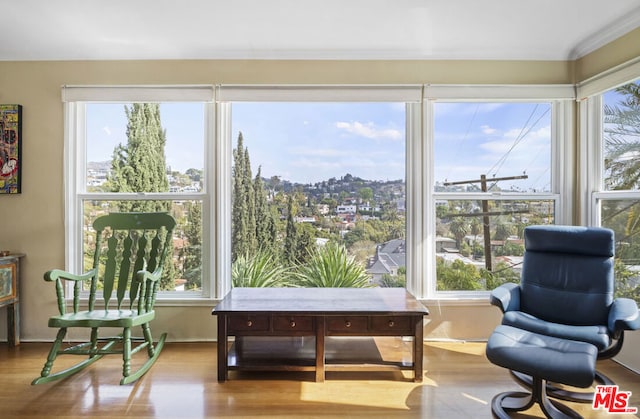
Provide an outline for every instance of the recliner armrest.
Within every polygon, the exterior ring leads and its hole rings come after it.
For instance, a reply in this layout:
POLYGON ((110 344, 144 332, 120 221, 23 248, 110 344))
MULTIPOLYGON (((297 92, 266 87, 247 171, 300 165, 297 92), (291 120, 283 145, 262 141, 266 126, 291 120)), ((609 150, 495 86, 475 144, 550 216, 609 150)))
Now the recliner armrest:
POLYGON ((610 331, 614 332, 624 330, 636 330, 640 329, 640 312, 636 303, 634 300, 627 298, 618 298, 614 300, 609 312, 608 327, 610 331))
POLYGON ((505 283, 491 291, 490 298, 490 303, 500 308, 503 313, 509 311, 520 310, 520 288, 518 284, 512 283, 505 283))

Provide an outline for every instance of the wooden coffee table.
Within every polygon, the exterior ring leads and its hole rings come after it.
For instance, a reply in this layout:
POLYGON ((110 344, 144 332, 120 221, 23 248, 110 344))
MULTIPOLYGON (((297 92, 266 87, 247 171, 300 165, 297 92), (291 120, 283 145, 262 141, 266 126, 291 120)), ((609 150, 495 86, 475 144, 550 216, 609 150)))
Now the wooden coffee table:
POLYGON ((414 381, 421 382, 423 373, 423 316, 428 314, 428 310, 403 288, 233 288, 211 313, 217 316, 218 328, 218 382, 228 380, 228 370, 265 371, 315 371, 315 379, 319 382, 324 381, 326 371, 338 371, 400 369, 411 369, 414 373, 414 381), (343 336, 356 337, 393 336, 413 336, 412 360, 408 362, 377 362, 367 358, 365 353, 359 354, 359 348, 353 354, 339 353, 348 349, 349 345, 334 345, 331 341, 343 336), (316 349, 309 350, 308 342, 314 340, 316 349), (230 346, 230 338, 234 336, 234 344, 230 346), (357 361, 362 354, 362 363, 357 361))

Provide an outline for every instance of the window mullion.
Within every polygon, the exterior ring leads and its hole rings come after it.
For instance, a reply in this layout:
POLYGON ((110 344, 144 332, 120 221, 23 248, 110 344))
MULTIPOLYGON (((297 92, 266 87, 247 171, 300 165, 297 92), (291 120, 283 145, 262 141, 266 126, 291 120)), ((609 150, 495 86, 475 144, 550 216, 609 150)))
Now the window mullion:
POLYGON ((217 122, 215 148, 216 164, 212 173, 215 177, 212 181, 214 188, 214 203, 212 210, 212 216, 214 232, 211 237, 215 250, 215 265, 212 265, 212 270, 216 276, 214 298, 223 298, 231 288, 231 223, 232 201, 231 180, 232 167, 231 157, 232 153, 231 108, 231 103, 218 103, 216 113, 217 122))
POLYGON ((424 271, 424 282, 423 297, 428 298, 436 298, 437 281, 435 247, 436 226, 435 205, 435 196, 433 192, 433 188, 435 184, 434 136, 434 100, 425 100, 423 103, 423 113, 422 111, 423 124, 422 141, 423 145, 421 159, 423 163, 423 174, 424 182, 422 185, 424 207, 422 208, 423 212, 423 229, 421 233, 421 239, 422 243, 421 254, 424 261, 423 267, 424 271))
POLYGON ((552 170, 551 177, 552 191, 560 195, 556 198, 555 213, 555 217, 556 223, 565 224, 573 224, 572 199, 574 195, 574 183, 572 180, 572 176, 575 171, 576 164, 575 149, 573 143, 570 139, 574 138, 573 132, 572 101, 568 100, 557 101, 552 104, 552 158, 551 164, 552 170))
POLYGON ((587 210, 586 219, 590 225, 600 225, 600 220, 599 209, 589 204, 593 202, 593 195, 598 192, 603 190, 603 172, 604 168, 602 162, 603 138, 602 108, 603 104, 602 97, 599 95, 588 98, 585 103, 586 131, 581 137, 583 140, 583 145, 585 150, 583 154, 585 161, 586 171, 585 182, 586 194, 584 198, 587 210))
POLYGON ((80 272, 82 268, 83 243, 82 234, 82 200, 79 196, 79 192, 84 192, 86 182, 82 182, 86 177, 86 163, 84 157, 86 153, 86 136, 85 121, 86 109, 83 103, 65 103, 64 107, 65 113, 65 180, 65 222, 68 227, 65 231, 66 250, 65 255, 65 269, 74 272, 80 272))
POLYGON ((406 240, 407 258, 407 290, 419 298, 424 298, 430 276, 424 274, 425 270, 425 253, 423 235, 425 230, 424 219, 425 209, 424 211, 425 200, 423 194, 424 190, 424 175, 425 168, 423 156, 424 143, 422 139, 422 127, 421 106, 417 104, 407 104, 406 127, 406 200, 408 209, 406 230, 407 234, 406 240))

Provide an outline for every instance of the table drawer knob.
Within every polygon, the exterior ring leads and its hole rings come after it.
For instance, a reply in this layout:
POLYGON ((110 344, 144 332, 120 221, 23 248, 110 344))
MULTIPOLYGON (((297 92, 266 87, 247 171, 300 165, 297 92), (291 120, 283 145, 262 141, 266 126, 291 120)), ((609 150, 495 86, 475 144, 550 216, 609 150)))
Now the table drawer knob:
POLYGON ((247 324, 247 327, 252 327, 253 323, 252 320, 248 320, 246 324, 247 324))
POLYGON ((347 320, 346 322, 345 320, 345 326, 348 328, 352 327, 351 326, 351 322, 347 320))
POLYGON ((296 326, 296 322, 293 320, 290 321, 290 326, 291 328, 295 328, 296 326))
POLYGON ((393 320, 389 320, 388 325, 391 328, 393 328, 395 324, 393 320))

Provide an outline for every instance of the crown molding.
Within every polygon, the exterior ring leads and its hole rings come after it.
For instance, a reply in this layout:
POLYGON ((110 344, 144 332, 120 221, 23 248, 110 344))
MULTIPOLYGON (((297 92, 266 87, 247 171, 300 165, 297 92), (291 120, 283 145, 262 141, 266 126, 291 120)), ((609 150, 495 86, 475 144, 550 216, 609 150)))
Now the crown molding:
POLYGON ((598 31, 577 44, 571 51, 568 58, 571 61, 577 60, 637 28, 640 27, 640 7, 638 7, 610 25, 598 31))

